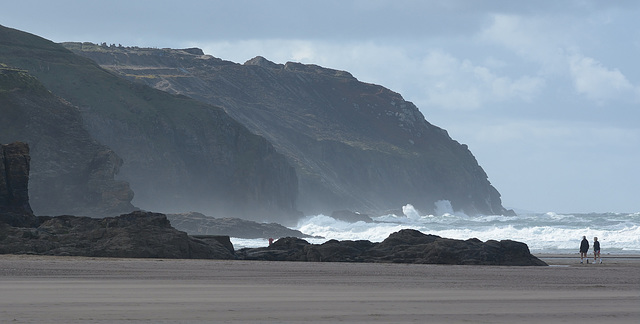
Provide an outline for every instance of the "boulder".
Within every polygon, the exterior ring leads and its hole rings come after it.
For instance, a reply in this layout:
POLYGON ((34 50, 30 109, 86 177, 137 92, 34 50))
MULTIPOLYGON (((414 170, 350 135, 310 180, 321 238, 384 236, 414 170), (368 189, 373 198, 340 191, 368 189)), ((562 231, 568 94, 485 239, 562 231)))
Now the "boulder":
POLYGON ((241 259, 246 260, 281 261, 308 261, 306 254, 306 250, 311 244, 305 240, 293 237, 286 237, 288 238, 283 238, 276 241, 267 248, 255 248, 253 249, 249 248, 236 251, 236 255, 241 259))

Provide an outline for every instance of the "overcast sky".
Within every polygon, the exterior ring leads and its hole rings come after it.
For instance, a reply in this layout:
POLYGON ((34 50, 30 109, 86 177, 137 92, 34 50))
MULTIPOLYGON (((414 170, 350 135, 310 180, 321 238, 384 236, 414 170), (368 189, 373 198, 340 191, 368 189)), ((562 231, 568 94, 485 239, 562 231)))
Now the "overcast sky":
POLYGON ((109 1, 20 0, 4 2, 0 11, 0 24, 32 33, 56 42, 75 41, 103 42, 131 46, 170 48, 199 47, 212 56, 240 63, 259 55, 277 63, 291 61, 310 63, 351 72, 360 81, 384 85, 418 106, 428 121, 447 130, 453 139, 468 145, 500 194, 506 207, 539 212, 640 212, 640 1, 486 1, 430 0, 216 1, 113 0, 109 1))

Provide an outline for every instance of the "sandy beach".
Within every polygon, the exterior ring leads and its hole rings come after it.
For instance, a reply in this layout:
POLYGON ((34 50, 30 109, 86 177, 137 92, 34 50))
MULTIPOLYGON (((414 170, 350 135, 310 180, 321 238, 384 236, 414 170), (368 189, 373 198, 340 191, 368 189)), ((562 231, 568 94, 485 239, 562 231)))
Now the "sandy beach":
POLYGON ((518 267, 385 264, 267 262, 200 260, 118 259, 0 255, 0 318, 3 323, 223 323, 233 322, 254 323, 377 323, 427 322, 434 323, 637 323, 640 319, 640 256, 604 257, 604 264, 580 264, 576 255, 537 255, 552 266, 546 267, 518 267))

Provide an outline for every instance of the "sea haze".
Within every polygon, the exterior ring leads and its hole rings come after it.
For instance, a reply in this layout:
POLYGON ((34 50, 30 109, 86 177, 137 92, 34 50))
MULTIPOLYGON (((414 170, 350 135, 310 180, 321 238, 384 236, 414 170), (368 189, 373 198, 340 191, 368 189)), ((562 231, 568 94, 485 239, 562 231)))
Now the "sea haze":
MULTIPOLYGON (((513 240, 527 243, 532 253, 577 253, 582 236, 586 236, 592 245, 594 236, 600 241, 603 254, 633 254, 640 253, 640 213, 598 213, 582 214, 532 213, 513 216, 490 215, 486 216, 469 216, 448 211, 446 202, 439 210, 438 215, 425 215, 416 210, 411 204, 403 207, 403 215, 391 214, 372 218, 374 222, 359 222, 351 223, 335 219, 325 215, 306 216, 293 228, 310 235, 324 237, 315 239, 306 239, 311 243, 320 244, 330 239, 345 240, 367 240, 379 243, 392 233, 406 228, 415 229, 425 233, 453 239, 462 239, 477 238, 483 241, 492 240, 513 240)), ((236 249, 246 247, 258 247, 268 244, 266 239, 254 240, 231 238, 236 249)))

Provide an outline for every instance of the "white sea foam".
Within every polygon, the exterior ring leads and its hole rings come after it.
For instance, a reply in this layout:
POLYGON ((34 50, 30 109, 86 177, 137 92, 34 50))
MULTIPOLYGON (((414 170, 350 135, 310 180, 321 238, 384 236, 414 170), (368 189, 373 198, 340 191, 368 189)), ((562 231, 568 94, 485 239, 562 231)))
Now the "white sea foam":
MULTIPOLYGON (((318 244, 330 239, 345 240, 368 240, 374 242, 380 242, 393 233, 406 228, 416 229, 422 232, 448 238, 461 239, 477 238, 483 241, 490 240, 514 240, 526 243, 532 252, 547 252, 572 253, 577 251, 582 235, 587 236, 592 245, 594 236, 599 238, 603 253, 623 254, 628 253, 640 253, 640 213, 626 214, 611 213, 593 214, 559 214, 553 212, 512 216, 489 215, 485 216, 469 216, 457 213, 453 213, 447 201, 439 202, 437 215, 424 215, 408 204, 402 208, 404 215, 391 214, 373 218, 375 222, 371 223, 363 222, 350 223, 334 219, 324 215, 307 216, 294 228, 308 235, 324 237, 320 239, 306 239, 311 243, 318 244)), ((267 244, 266 239, 258 240, 243 240, 232 238, 235 248, 263 246, 267 244)))

